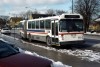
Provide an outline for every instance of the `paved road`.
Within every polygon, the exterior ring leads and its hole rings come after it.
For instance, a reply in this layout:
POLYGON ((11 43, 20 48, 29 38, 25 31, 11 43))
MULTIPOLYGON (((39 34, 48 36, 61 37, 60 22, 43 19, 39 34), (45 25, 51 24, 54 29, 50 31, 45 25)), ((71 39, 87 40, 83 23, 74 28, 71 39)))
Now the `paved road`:
MULTIPOLYGON (((56 52, 58 51, 49 50, 36 46, 35 46, 31 44, 36 44, 41 45, 39 42, 32 42, 32 43, 20 40, 21 39, 16 39, 15 37, 15 39, 8 36, 3 35, 1 36, 0 37, 9 42, 13 43, 17 46, 25 50, 27 50, 38 53, 39 55, 47 57, 56 61, 60 61, 67 65, 69 65, 75 67, 100 67, 100 63, 96 62, 92 62, 85 60, 83 60, 78 57, 70 55, 64 53, 56 52)), ((71 48, 64 47, 62 48, 58 48, 61 49, 71 50, 71 48)), ((44 43, 41 44, 44 45, 46 44, 44 43)), ((16 36, 17 38, 17 35, 16 36)))
POLYGON ((84 35, 86 39, 91 39, 100 40, 100 35, 90 34, 86 34, 84 35))
POLYGON ((85 35, 86 44, 90 45, 90 46, 98 49, 99 47, 100 49, 100 35, 85 35))
MULTIPOLYGON (((100 35, 90 34, 86 34, 84 35, 85 37, 85 41, 86 41, 85 45, 82 45, 82 47, 87 47, 87 46, 96 48, 100 48, 100 35)), ((16 37, 19 38, 20 38, 18 34, 19 34, 19 29, 12 29, 11 32, 14 33, 16 33, 16 35, 14 36, 13 34, 10 36, 16 37)), ((76 46, 75 46, 76 48, 78 47, 76 46)))

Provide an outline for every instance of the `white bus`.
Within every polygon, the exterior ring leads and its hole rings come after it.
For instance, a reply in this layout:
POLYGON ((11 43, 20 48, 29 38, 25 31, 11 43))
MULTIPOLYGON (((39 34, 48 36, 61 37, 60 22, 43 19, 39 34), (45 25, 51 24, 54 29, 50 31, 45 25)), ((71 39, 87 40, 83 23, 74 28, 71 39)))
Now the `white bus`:
POLYGON ((63 14, 59 16, 55 16, 49 17, 41 18, 29 20, 24 20, 20 22, 21 26, 22 27, 20 31, 20 35, 24 38, 26 38, 30 40, 34 40, 46 42, 48 46, 54 45, 58 46, 70 44, 80 44, 84 43, 84 38, 83 34, 84 36, 83 27, 84 29, 83 17, 79 14, 63 14))

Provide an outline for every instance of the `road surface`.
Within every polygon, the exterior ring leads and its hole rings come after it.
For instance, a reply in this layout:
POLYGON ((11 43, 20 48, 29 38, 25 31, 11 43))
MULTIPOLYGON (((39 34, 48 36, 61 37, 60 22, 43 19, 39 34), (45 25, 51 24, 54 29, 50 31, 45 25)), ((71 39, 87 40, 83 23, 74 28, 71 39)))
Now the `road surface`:
POLYGON ((18 39, 19 37, 20 36, 16 35, 14 36, 17 37, 18 37, 18 38, 14 38, 9 36, 3 35, 0 36, 0 37, 6 41, 7 41, 11 43, 12 43, 18 47, 23 48, 21 49, 27 50, 32 52, 36 52, 38 54, 42 56, 47 57, 56 61, 60 61, 65 64, 73 67, 100 67, 100 55, 99 51, 95 51, 89 50, 87 49, 91 47, 89 46, 81 46, 83 47, 76 46, 68 47, 68 46, 57 48, 59 47, 47 47, 45 43, 35 41, 31 42, 26 41, 21 39, 18 39))

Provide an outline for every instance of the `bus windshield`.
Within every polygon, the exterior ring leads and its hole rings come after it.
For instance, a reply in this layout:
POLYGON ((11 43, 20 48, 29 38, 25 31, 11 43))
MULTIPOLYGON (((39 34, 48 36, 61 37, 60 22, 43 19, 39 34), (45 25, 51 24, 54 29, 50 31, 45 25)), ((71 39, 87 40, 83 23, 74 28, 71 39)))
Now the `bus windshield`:
POLYGON ((83 31, 83 20, 81 19, 64 19, 60 20, 59 28, 60 26, 59 30, 60 28, 60 32, 72 32, 76 31, 74 32, 79 31, 83 31))

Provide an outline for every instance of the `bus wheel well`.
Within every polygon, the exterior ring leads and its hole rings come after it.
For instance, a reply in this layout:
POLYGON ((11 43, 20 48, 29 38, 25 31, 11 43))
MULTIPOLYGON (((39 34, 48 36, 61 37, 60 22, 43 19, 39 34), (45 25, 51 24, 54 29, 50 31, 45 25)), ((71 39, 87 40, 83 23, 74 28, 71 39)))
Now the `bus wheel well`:
POLYGON ((49 46, 51 46, 51 40, 50 36, 46 36, 46 44, 49 46))
POLYGON ((46 36, 46 39, 49 37, 51 36, 46 36))

